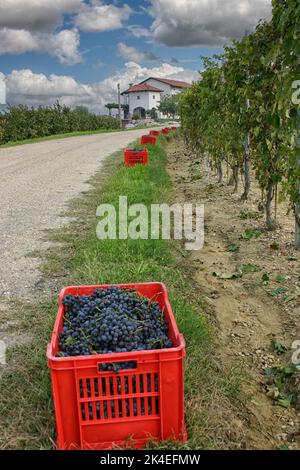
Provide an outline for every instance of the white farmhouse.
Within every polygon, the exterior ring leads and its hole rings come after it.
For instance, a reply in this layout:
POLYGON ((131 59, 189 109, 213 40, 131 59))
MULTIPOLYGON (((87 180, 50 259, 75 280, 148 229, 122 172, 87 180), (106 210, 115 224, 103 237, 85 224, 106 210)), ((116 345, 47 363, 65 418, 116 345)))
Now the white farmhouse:
MULTIPOLYGON (((130 86, 130 88, 122 93, 125 105, 129 105, 129 116, 138 115, 142 118, 146 118, 146 112, 159 107, 161 101, 164 97, 174 95, 180 93, 185 89, 190 87, 191 84, 181 81, 150 77, 147 79, 136 85, 130 86)), ((159 117, 164 117, 159 113, 158 113, 159 117)))

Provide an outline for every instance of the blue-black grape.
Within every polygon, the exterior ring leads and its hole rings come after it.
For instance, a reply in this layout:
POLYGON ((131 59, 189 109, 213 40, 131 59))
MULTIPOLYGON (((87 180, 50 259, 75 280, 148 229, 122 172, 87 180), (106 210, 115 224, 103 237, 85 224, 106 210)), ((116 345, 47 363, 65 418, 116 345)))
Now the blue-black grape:
MULTIPOLYGON (((113 286, 106 289, 98 288, 90 295, 75 296, 71 295, 65 296, 63 300, 64 312, 64 321, 63 328, 60 334, 59 343, 60 350, 59 356, 63 357, 83 355, 115 353, 170 348, 174 345, 168 335, 168 326, 158 303, 143 296, 134 291, 113 286)), ((119 370, 118 364, 102 364, 103 370, 119 370)), ((132 363, 122 363, 122 368, 132 368, 132 363)))

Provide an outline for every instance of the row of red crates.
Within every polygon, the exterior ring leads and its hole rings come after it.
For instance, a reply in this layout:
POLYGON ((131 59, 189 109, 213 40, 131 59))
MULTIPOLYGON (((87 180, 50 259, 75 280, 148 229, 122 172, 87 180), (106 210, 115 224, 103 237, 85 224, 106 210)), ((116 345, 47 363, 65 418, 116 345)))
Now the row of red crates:
MULTIPOLYGON (((124 164, 127 166, 134 166, 138 164, 147 165, 148 163, 148 149, 126 149, 124 152, 124 164)), ((178 127, 172 127, 170 128, 165 128, 160 131, 158 130, 151 130, 149 135, 143 135, 141 138, 141 145, 155 145, 156 139, 161 133, 166 135, 170 133, 171 130, 176 130, 178 127)))
MULTIPOLYGON (((62 301, 67 294, 78 295, 90 295, 97 288, 108 288, 108 285, 67 287, 62 290, 59 301, 59 307, 50 343, 47 350, 47 362, 51 372, 54 405, 56 417, 57 437, 57 449, 62 450, 95 450, 129 446, 139 448, 144 447, 149 440, 160 441, 170 439, 187 440, 184 418, 184 406, 183 363, 185 355, 185 341, 178 328, 169 302, 167 288, 162 283, 120 284, 121 287, 134 289, 141 294, 159 303, 169 327, 169 336, 173 343, 172 349, 73 357, 58 357, 59 349, 59 337, 64 321, 64 309, 62 301), (113 372, 103 371, 100 365, 104 363, 123 363, 130 362, 135 365, 130 369, 113 372)), ((146 165, 148 161, 148 149, 126 149, 124 155, 126 165, 130 166, 140 163, 146 165)), ((152 138, 160 135, 160 131, 149 131, 152 138)), ((167 134, 172 129, 163 129, 162 133, 167 134)))
POLYGON ((170 133, 170 131, 175 130, 177 130, 177 127, 169 127, 171 128, 165 127, 167 128, 163 128, 161 131, 155 130, 151 130, 148 136, 142 136, 141 144, 155 144, 156 142, 155 138, 159 136, 160 134, 161 133, 166 135, 170 133))
POLYGON ((133 289, 150 299, 158 302, 168 324, 169 336, 173 343, 173 348, 155 350, 72 357, 58 357, 59 349, 59 337, 63 327, 65 310, 62 302, 65 295, 90 295, 98 288, 108 288, 108 285, 67 287, 62 290, 59 300, 59 307, 50 343, 47 349, 47 362, 51 372, 52 385, 57 429, 57 449, 62 450, 93 450, 130 447, 143 448, 148 441, 161 441, 171 439, 183 441, 187 439, 184 417, 184 391, 183 368, 185 353, 185 341, 177 326, 168 297, 167 289, 163 283, 120 284, 120 287, 133 289), (102 363, 119 364, 131 362, 133 368, 121 370, 117 373, 110 371, 103 371, 102 363))
POLYGON ((149 145, 147 144, 154 145, 156 142, 156 137, 158 137, 161 133, 166 135, 170 133, 170 131, 175 130, 178 128, 176 127, 167 128, 169 127, 162 129, 161 131, 157 130, 151 130, 149 133, 149 135, 143 135, 141 139, 141 145, 149 145))

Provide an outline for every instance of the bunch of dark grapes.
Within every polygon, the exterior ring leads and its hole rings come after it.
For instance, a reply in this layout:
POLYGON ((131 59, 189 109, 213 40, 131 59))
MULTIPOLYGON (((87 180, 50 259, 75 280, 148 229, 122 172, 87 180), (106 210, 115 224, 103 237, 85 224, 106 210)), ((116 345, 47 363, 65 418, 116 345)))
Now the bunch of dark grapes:
MULTIPOLYGON (((112 287, 105 289, 96 289, 93 294, 89 295, 76 296, 68 295, 64 297, 63 302, 65 311, 64 324, 59 341, 60 351, 59 356, 63 357, 96 354, 105 354, 157 349, 172 348, 172 342, 168 336, 168 327, 158 303, 154 302, 132 290, 123 289, 118 287, 112 287)), ((115 366, 102 364, 102 369, 115 370, 115 366)))

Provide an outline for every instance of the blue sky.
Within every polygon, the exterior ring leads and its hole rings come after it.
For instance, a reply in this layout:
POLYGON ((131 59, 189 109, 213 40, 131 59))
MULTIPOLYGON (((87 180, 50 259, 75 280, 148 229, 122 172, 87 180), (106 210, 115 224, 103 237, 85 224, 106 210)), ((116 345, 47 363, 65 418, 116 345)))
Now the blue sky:
POLYGON ((9 102, 14 104, 23 103, 36 105, 53 103, 57 98, 71 106, 83 104, 100 113, 106 101, 114 100, 118 81, 123 89, 131 82, 138 82, 150 75, 193 81, 198 79, 198 72, 202 67, 200 56, 222 52, 222 45, 240 37, 255 27, 260 18, 269 18, 271 10, 271 0, 173 0, 23 0, 0 0, 0 77, 6 81, 9 102))

